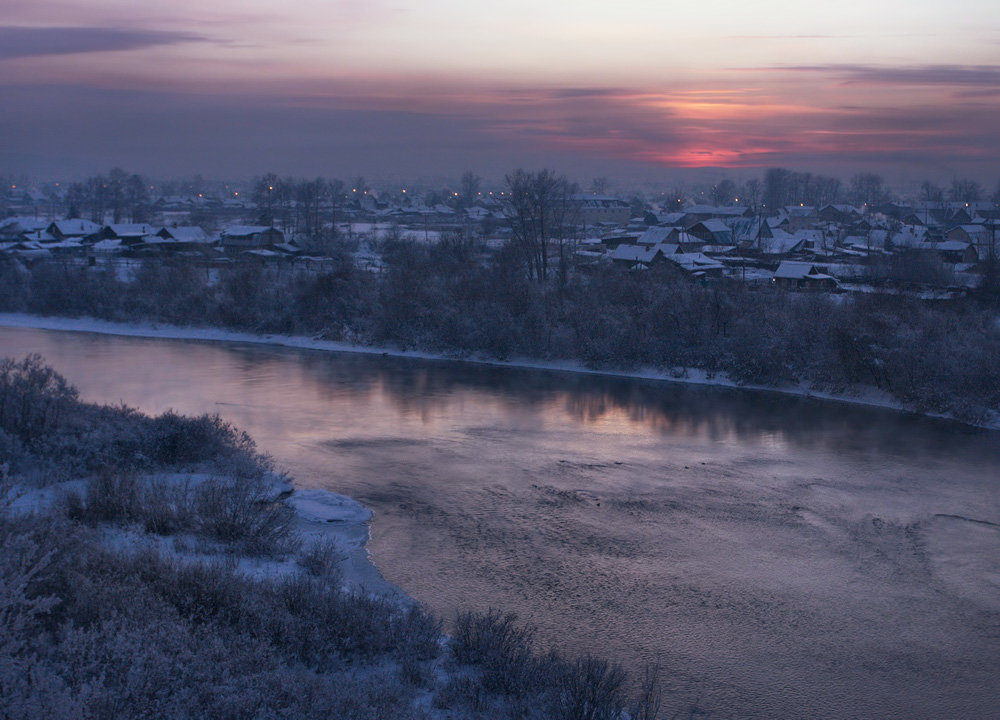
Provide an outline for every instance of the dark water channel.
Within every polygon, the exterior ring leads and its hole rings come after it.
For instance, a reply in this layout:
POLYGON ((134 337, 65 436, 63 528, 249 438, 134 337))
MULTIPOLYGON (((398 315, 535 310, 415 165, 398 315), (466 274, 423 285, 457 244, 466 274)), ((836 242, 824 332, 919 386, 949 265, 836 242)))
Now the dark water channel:
POLYGON ((1000 434, 895 412, 768 394, 611 378, 233 344, 216 344, 0 328, 0 356, 40 352, 91 400, 132 404, 148 412, 217 412, 250 432, 302 486, 329 488, 358 498, 375 511, 370 552, 385 576, 447 619, 459 608, 504 608, 537 626, 541 644, 614 658, 632 669, 659 659, 671 709, 687 713, 692 706, 711 717, 838 718, 1000 718, 1000 434))

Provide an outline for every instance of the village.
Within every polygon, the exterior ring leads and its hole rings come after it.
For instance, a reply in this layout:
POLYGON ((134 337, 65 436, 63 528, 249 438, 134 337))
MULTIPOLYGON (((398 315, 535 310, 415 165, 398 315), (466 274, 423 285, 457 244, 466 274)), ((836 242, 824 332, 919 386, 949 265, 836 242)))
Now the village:
MULTIPOLYGON (((704 204, 704 192, 679 197, 621 198, 607 193, 574 193, 563 198, 559 224, 551 223, 548 254, 558 245, 561 259, 579 271, 592 273, 615 265, 639 272, 658 267, 706 285, 725 280, 802 291, 915 294, 928 299, 951 299, 975 293, 994 279, 997 254, 998 203, 991 201, 890 201, 868 204, 785 205, 773 208, 740 204, 738 196, 725 205, 704 204)), ((512 240, 512 211, 505 191, 482 191, 474 186, 420 194, 403 190, 379 193, 368 187, 343 188, 339 194, 288 197, 279 203, 231 188, 166 195, 144 192, 142 205, 87 208, 50 185, 44 192, 12 184, 6 188, 0 225, 0 253, 28 262, 56 258, 91 266, 115 264, 125 267, 149 259, 184 258, 207 265, 227 265, 241 259, 322 270, 330 256, 350 252, 359 268, 376 273, 383 269, 380 252, 389 239, 431 244, 443 238, 475 239, 482 248, 499 248, 512 240)))

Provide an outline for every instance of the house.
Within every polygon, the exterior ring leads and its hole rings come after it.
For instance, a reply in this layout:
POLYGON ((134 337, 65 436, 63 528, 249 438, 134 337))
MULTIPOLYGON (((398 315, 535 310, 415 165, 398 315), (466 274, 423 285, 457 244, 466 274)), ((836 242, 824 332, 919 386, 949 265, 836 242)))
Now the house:
POLYGON ((658 226, 650 228, 640 235, 635 241, 636 244, 644 246, 651 246, 666 242, 675 228, 671 227, 663 227, 658 226))
POLYGON ((120 239, 104 239, 96 242, 89 248, 91 254, 98 255, 114 255, 119 254, 125 249, 120 239))
POLYGON ((685 212, 669 212, 668 213, 656 215, 658 225, 672 227, 676 226, 679 227, 684 225, 685 212))
MULTIPOLYGON (((0 238, 6 238, 12 240, 24 237, 29 234, 33 235, 46 230, 51 221, 27 217, 11 217, 0 221, 0 238)), ((37 239, 33 237, 30 239, 37 239)))
POLYGON ((787 228, 792 232, 810 227, 816 222, 820 220, 816 207, 802 204, 783 207, 781 212, 787 219, 787 228))
POLYGON ((942 261, 950 263, 977 263, 980 257, 975 244, 958 240, 945 240, 947 241, 932 243, 922 243, 917 249, 936 253, 942 261))
POLYGON ((687 232, 691 235, 700 239, 703 244, 720 245, 725 245, 732 244, 733 240, 733 236, 731 228, 719 219, 710 219, 697 222, 688 228, 687 232))
POLYGON ((45 228, 22 232, 19 237, 11 239, 14 239, 24 240, 45 243, 57 242, 59 238, 53 237, 45 228))
POLYGON ((774 274, 773 282, 776 286, 791 289, 829 290, 837 288, 837 282, 832 276, 819 272, 815 265, 807 262, 787 261, 781 262, 774 274))
POLYGON ((699 252, 691 253, 677 253, 666 255, 665 259, 677 265, 687 274, 695 278, 717 278, 722 276, 725 267, 722 263, 699 252))
POLYGON ((832 222, 840 224, 846 224, 854 222, 861 218, 862 212, 857 208, 851 205, 843 204, 827 204, 818 210, 818 218, 823 221, 832 222))
POLYGON ((627 233, 619 232, 617 233, 612 233, 601 236, 601 242, 611 250, 623 244, 636 244, 642 233, 627 233))
POLYGON ((611 253, 611 258, 614 263, 636 269, 641 267, 645 268, 663 260, 663 254, 660 246, 643 246, 622 244, 616 247, 611 253))
POLYGON ((698 237, 678 228, 673 228, 671 233, 668 235, 667 242, 679 246, 682 252, 695 252, 699 251, 707 244, 711 244, 698 237))
POLYGON ((684 209, 683 224, 689 227, 694 224, 700 222, 713 219, 731 219, 740 217, 749 216, 752 212, 749 207, 729 206, 695 205, 684 209))
POLYGON ((892 234, 889 239, 892 248, 916 248, 921 244, 928 241, 929 235, 928 227, 923 226, 905 226, 900 230, 892 234))
POLYGON ((982 224, 965 224, 954 227, 945 234, 945 241, 955 241, 972 244, 983 249, 988 249, 990 243, 994 241, 992 228, 982 224))
POLYGON ((792 253, 800 252, 804 249, 807 238, 778 229, 772 231, 771 237, 767 238, 761 237, 758 242, 756 248, 761 254, 778 255, 786 255, 792 253))
POLYGON ((570 216, 573 222, 582 225, 593 225, 603 223, 607 223, 619 225, 627 223, 631 216, 631 206, 625 201, 615 197, 602 195, 578 194, 570 198, 572 208, 570 216))
POLYGON ((47 228, 48 233, 59 240, 71 238, 85 238, 98 235, 102 231, 102 227, 96 223, 83 219, 68 219, 51 222, 47 228))
POLYGON ((161 238, 173 240, 181 245, 186 249, 210 244, 215 241, 200 226, 175 226, 171 227, 164 227, 155 234, 161 238))
POLYGON ((103 229, 101 234, 103 239, 119 239, 125 244, 135 244, 142 241, 146 237, 154 234, 156 229, 152 226, 144 223, 130 224, 116 224, 106 225, 103 229))
POLYGON ((751 216, 727 221, 732 233, 733 243, 744 245, 755 245, 759 238, 766 239, 772 237, 772 228, 764 219, 758 216, 751 216))
POLYGON ((284 243, 284 234, 276 228, 268 226, 249 226, 237 225, 226 228, 221 235, 221 244, 226 247, 245 249, 252 248, 260 248, 270 245, 284 243))

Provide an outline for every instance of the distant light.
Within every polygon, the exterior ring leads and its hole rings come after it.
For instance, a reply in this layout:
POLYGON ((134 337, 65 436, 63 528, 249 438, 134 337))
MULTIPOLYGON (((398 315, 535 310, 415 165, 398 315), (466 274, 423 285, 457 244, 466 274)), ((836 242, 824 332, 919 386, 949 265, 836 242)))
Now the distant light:
POLYGON ((405 193, 407 192, 405 188, 403 190, 402 188, 402 193, 406 194, 405 193))
POLYGON ((17 188, 16 184, 12 184, 11 187, 12 189, 16 189, 17 188))
POLYGON ((274 189, 274 187, 273 186, 269 186, 269 190, 273 191, 274 189))
POLYGON ((734 197, 734 202, 739 202, 739 198, 737 196, 735 199, 734 197))

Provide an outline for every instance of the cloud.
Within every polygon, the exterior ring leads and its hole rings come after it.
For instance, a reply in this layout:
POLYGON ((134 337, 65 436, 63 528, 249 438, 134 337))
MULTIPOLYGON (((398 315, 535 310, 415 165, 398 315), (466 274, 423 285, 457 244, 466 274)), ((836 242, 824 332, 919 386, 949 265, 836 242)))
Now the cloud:
POLYGON ((1000 86, 1000 65, 947 65, 943 64, 912 66, 886 66, 851 64, 830 64, 826 65, 783 66, 752 69, 757 71, 778 72, 813 73, 831 75, 850 83, 877 85, 891 85, 978 86, 993 88, 1000 86))
MULTIPOLYGON (((206 172, 244 178, 271 169, 293 174, 410 176, 433 172, 457 174, 466 169, 501 174, 518 165, 553 165, 562 171, 614 175, 617 168, 646 173, 673 167, 754 167, 778 165, 819 170, 871 168, 882 173, 893 167, 924 173, 947 167, 951 171, 991 173, 1000 157, 1000 142, 995 129, 998 104, 991 96, 972 103, 941 102, 938 86, 873 105, 870 92, 804 75, 803 82, 745 85, 732 79, 685 88, 552 87, 389 78, 291 79, 277 87, 234 83, 224 92, 206 92, 206 86, 148 85, 130 88, 90 87, 80 84, 8 86, 6 111, 0 119, 0 136, 11 139, 0 151, 0 165, 34 173, 71 171, 86 174, 115 165, 163 175, 206 172)), ((976 91, 984 86, 962 85, 976 91)))
POLYGON ((0 60, 30 57, 129 50, 157 46, 210 41, 206 36, 193 33, 99 27, 34 27, 0 26, 0 60))

